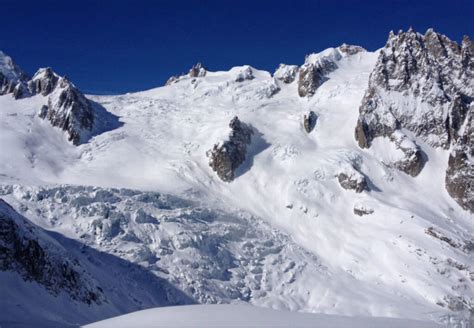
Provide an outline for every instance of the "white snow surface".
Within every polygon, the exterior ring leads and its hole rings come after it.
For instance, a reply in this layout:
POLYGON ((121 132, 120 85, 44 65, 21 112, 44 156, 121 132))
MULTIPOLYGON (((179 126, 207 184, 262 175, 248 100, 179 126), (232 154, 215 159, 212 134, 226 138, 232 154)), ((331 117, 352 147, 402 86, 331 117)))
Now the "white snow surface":
MULTIPOLYGON (((5 96, 0 96, 0 182, 4 187, 2 197, 16 208, 28 207, 22 214, 43 228, 60 232, 69 238, 80 240, 82 234, 95 235, 91 219, 82 217, 75 212, 67 214, 68 203, 63 204, 52 196, 41 203, 23 195, 65 184, 94 186, 102 188, 126 188, 170 194, 193 202, 206 209, 227 213, 236 228, 260 231, 271 243, 287 244, 286 250, 257 258, 248 267, 237 261, 238 270, 231 272, 229 280, 196 275, 195 284, 213 285, 199 289, 203 294, 201 302, 226 303, 239 301, 232 292, 220 293, 234 282, 243 281, 241 287, 248 290, 246 301, 256 305, 277 309, 354 316, 373 316, 436 320, 450 311, 447 306, 450 300, 461 300, 472 304, 474 293, 472 252, 466 251, 468 243, 473 241, 474 219, 445 192, 444 181, 448 151, 433 148, 421 140, 416 141, 429 159, 420 175, 413 178, 383 163, 400 157, 399 150, 380 137, 371 149, 360 149, 354 138, 358 109, 378 53, 363 52, 338 58, 337 67, 311 98, 298 98, 296 83, 286 84, 273 78, 270 73, 245 66, 234 68, 227 72, 208 72, 205 77, 195 78, 184 77, 172 85, 137 93, 114 96, 89 96, 119 118, 123 126, 96 136, 87 143, 76 147, 68 143, 63 132, 37 117, 36 113, 47 98, 40 96, 18 100, 5 96), (238 170, 236 179, 230 183, 222 182, 208 165, 207 151, 228 133, 228 122, 236 115, 256 130, 246 161, 238 170), (355 167, 368 179, 370 191, 358 194, 340 187, 335 176, 346 167, 355 167), (303 115, 311 110, 318 115, 317 125, 310 135, 303 130, 303 115), (431 227, 460 246, 455 247, 425 232, 431 227), (373 214, 360 217, 353 214, 353 207, 373 209, 373 214), (254 79, 236 81, 250 70, 254 79)), ((110 253, 118 250, 118 256, 151 269, 154 264, 146 259, 159 256, 163 249, 160 240, 179 239, 182 232, 189 238, 219 226, 200 225, 191 218, 192 225, 164 225, 163 231, 149 222, 139 225, 138 221, 166 214, 161 212, 140 214, 131 213, 123 232, 109 238, 88 238, 85 243, 98 250, 110 253), (131 233, 139 239, 126 239, 131 233)), ((179 262, 179 254, 164 261, 173 284, 183 289, 192 279, 193 271, 179 262)), ((222 246, 237 258, 242 257, 246 234, 236 242, 222 246)), ((136 211, 142 204, 130 197, 129 204, 121 203, 121 212, 136 211)), ((186 257, 190 268, 201 265, 190 249, 186 257)), ((71 198, 79 197, 79 192, 70 186, 62 186, 71 198)), ((105 220, 100 214, 94 214, 96 220, 105 220)), ((330 48, 323 55, 334 54, 330 48)))
POLYGON ((7 79, 12 81, 17 82, 21 79, 24 74, 15 64, 11 58, 7 55, 1 51, 0 52, 0 73, 2 73, 7 79))
POLYGON ((258 308, 253 306, 245 305, 192 305, 174 307, 158 308, 141 311, 84 326, 88 328, 116 328, 135 327, 150 328, 167 327, 171 328, 186 327, 285 327, 342 328, 348 327, 357 328, 377 328, 381 327, 388 328, 431 328, 442 327, 430 322, 401 319, 349 317, 319 314, 309 314, 258 308))

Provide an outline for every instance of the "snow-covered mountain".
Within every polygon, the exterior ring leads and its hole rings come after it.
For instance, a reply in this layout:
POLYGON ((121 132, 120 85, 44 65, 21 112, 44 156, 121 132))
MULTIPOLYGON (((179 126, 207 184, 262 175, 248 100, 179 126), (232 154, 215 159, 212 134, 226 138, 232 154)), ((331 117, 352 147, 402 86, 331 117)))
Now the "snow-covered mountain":
POLYGON ((66 78, 42 68, 30 79, 1 52, 1 77, 27 88, 19 97, 9 86, 0 98, 0 234, 2 294, 9 296, 0 300, 0 325, 22 326, 37 322, 46 326, 83 324, 120 314, 156 306, 196 303, 247 303, 276 309, 344 315, 391 317, 441 321, 449 317, 466 318, 474 311, 473 129, 474 65, 472 42, 465 36, 461 45, 430 29, 423 35, 410 30, 389 35, 386 46, 372 53, 358 46, 344 45, 308 55, 301 65, 281 64, 273 74, 246 65, 215 73, 198 63, 186 74, 172 78, 162 87, 137 93, 114 96, 86 96, 66 78), (39 263, 30 260, 32 254, 41 254, 39 263))

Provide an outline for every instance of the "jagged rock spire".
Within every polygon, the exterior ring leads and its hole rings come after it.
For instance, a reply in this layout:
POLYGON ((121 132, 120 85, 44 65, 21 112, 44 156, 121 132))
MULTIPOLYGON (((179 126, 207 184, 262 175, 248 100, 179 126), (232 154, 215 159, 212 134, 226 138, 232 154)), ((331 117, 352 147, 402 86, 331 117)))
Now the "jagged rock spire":
POLYGON ((406 156, 404 160, 393 165, 411 175, 417 175, 423 166, 423 157, 417 145, 405 146, 412 141, 400 131, 404 129, 423 139, 432 147, 452 148, 446 179, 446 188, 453 198, 464 208, 474 211, 474 196, 472 192, 474 172, 474 165, 465 159, 471 156, 472 148, 468 146, 473 135, 468 129, 474 108, 474 79, 473 46, 468 36, 464 38, 461 46, 447 37, 429 28, 424 35, 410 29, 406 32, 401 31, 396 35, 390 32, 386 45, 381 51, 377 62, 371 74, 368 87, 359 110, 360 114, 355 131, 355 137, 361 148, 368 148, 376 137, 382 136, 389 137, 406 156), (392 101, 392 99, 406 99, 403 101, 392 101))

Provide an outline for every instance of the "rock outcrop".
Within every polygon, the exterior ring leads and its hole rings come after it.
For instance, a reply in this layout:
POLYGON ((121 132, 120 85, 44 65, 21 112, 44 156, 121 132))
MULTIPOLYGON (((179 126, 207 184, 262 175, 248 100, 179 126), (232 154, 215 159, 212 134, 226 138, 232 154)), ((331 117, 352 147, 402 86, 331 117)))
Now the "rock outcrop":
POLYGON ((369 84, 360 108, 360 115, 356 130, 356 138, 362 148, 368 148, 372 140, 379 136, 389 136, 396 130, 402 128, 408 129, 433 146, 448 149, 453 135, 458 128, 472 99, 474 87, 472 63, 472 42, 466 37, 462 46, 442 35, 436 33, 430 29, 424 36, 411 30, 396 35, 391 32, 385 46, 381 51, 375 67, 370 77, 369 84))
POLYGON ((300 97, 313 96, 319 86, 323 83, 324 79, 324 75, 320 67, 315 65, 316 64, 308 63, 300 67, 299 71, 298 86, 298 93, 300 97))
POLYGON ((214 145, 212 149, 207 152, 207 156, 209 157, 209 164, 211 167, 223 181, 228 182, 234 180, 236 169, 246 160, 247 147, 251 142, 253 132, 252 128, 239 120, 236 115, 230 122, 229 126, 231 130, 228 139, 220 143, 214 145))
POLYGON ((315 128, 318 116, 312 111, 310 111, 308 115, 304 115, 303 119, 303 123, 305 131, 308 133, 309 133, 315 128))
POLYGON ((346 55, 354 55, 363 52, 364 52, 367 50, 362 47, 354 45, 349 45, 345 43, 338 47, 338 50, 342 53, 346 55))
POLYGON ((403 154, 403 158, 392 163, 392 166, 414 177, 418 175, 421 171, 424 166, 425 162, 422 152, 418 146, 405 135, 401 131, 396 131, 390 135, 390 139, 403 154))
POLYGON ((316 91, 327 79, 327 75, 337 69, 337 62, 341 60, 344 57, 356 54, 366 50, 360 47, 344 44, 337 48, 329 48, 322 52, 321 53, 308 55, 305 59, 305 63, 299 68, 298 81, 298 93, 300 97, 312 97, 316 91))
POLYGON ((28 77, 13 61, 12 59, 1 51, 0 52, 0 95, 12 94, 15 99, 18 99, 28 95, 28 92, 26 84, 28 77))
POLYGON ((206 68, 200 63, 198 63, 191 67, 191 68, 187 74, 183 73, 180 75, 175 75, 170 77, 165 84, 165 86, 168 86, 178 82, 186 78, 195 78, 202 77, 206 76, 207 72, 206 68))
POLYGON ((337 174, 337 178, 339 183, 341 187, 347 190, 353 190, 357 193, 361 193, 365 190, 369 190, 365 177, 360 173, 354 169, 347 172, 341 172, 337 174))
POLYGON ((294 65, 290 65, 280 64, 278 68, 275 72, 274 75, 275 79, 279 80, 286 84, 290 84, 290 83, 294 82, 298 72, 298 66, 294 65))
POLYGON ((40 94, 44 96, 51 94, 56 87, 60 78, 57 74, 54 73, 52 69, 50 67, 46 68, 40 68, 33 77, 28 83, 28 88, 32 94, 40 94))
POLYGON ((356 204, 353 209, 353 213, 356 215, 360 216, 369 215, 374 213, 374 210, 371 208, 364 205, 358 204, 356 204))
POLYGON ((94 114, 92 105, 88 99, 65 77, 60 77, 49 68, 45 68, 38 71, 29 83, 30 92, 45 96, 49 96, 48 100, 48 104, 42 107, 39 112, 39 117, 43 119, 47 119, 53 126, 58 127, 67 132, 68 138, 74 145, 78 145, 86 141, 94 126, 94 114))
POLYGON ((250 66, 246 65, 247 66, 243 66, 239 73, 237 75, 235 79, 235 82, 242 82, 248 80, 252 80, 255 78, 253 72, 252 68, 250 66))
POLYGON ((465 209, 474 212, 474 132, 473 111, 471 108, 469 115, 466 119, 466 124, 460 129, 462 132, 453 145, 449 157, 445 180, 447 192, 456 200, 456 202, 465 209))
POLYGON ((474 168, 469 152, 469 133, 463 127, 468 125, 467 120, 471 117, 474 106, 474 46, 468 37, 464 37, 461 45, 430 29, 423 35, 410 29, 406 32, 401 31, 397 34, 391 32, 385 46, 382 50, 369 80, 369 85, 359 109, 360 113, 355 132, 355 138, 361 148, 369 148, 374 139, 381 136, 390 138, 406 155, 406 159, 393 165, 413 176, 417 175, 423 167, 423 155, 418 147, 403 147, 408 137, 403 137, 404 142, 397 142, 399 136, 394 135, 403 128, 433 147, 452 148, 446 179, 446 188, 462 207, 472 210, 472 179, 474 168), (463 174, 455 174, 461 168, 463 174))
POLYGON ((204 66, 200 63, 198 63, 192 67, 189 71, 188 75, 192 78, 199 77, 203 77, 206 75, 207 71, 204 66))
POLYGON ((0 51, 0 95, 11 93, 16 99, 34 95, 41 95, 48 98, 47 103, 40 108, 38 114, 40 118, 47 119, 53 126, 58 127, 67 132, 68 138, 74 145, 78 145, 86 141, 92 132, 95 118, 92 103, 65 77, 61 77, 54 72, 51 68, 40 68, 29 82, 27 75, 17 66, 13 62, 10 58, 0 51))
POLYGON ((43 286, 54 296, 64 291, 74 300, 88 304, 95 303, 100 305, 103 300, 102 291, 89 276, 84 276, 84 268, 74 259, 70 258, 62 250, 60 245, 43 233, 36 227, 32 225, 5 202, 0 199, 0 271, 10 271, 17 272, 25 281, 33 281, 43 286))

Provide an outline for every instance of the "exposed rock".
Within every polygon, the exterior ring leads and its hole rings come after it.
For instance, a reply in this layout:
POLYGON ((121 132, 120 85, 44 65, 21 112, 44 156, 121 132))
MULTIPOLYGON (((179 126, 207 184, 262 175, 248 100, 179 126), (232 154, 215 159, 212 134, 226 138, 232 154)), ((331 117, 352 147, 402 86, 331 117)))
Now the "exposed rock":
POLYGON ((84 270, 77 261, 68 257, 54 241, 50 240, 35 227, 17 213, 6 203, 0 199, 0 270, 18 272, 25 281, 34 281, 43 286, 53 295, 57 295, 64 290, 72 299, 89 304, 93 303, 101 304, 103 300, 102 290, 88 277, 83 275, 84 270))
POLYGON ((40 94, 44 96, 48 96, 56 87, 60 78, 57 74, 54 73, 52 69, 48 67, 49 68, 43 68, 39 69, 32 79, 28 83, 28 87, 32 94, 40 94))
POLYGON ((350 171, 352 172, 342 172, 337 175, 338 180, 341 187, 347 190, 353 190, 357 193, 360 193, 365 190, 368 190, 368 186, 365 177, 361 174, 355 170, 350 171))
POLYGON ((324 75, 320 68, 313 64, 309 63, 301 66, 299 70, 298 87, 298 93, 300 97, 313 96, 319 86, 323 83, 324 79, 324 75))
POLYGON ((312 111, 310 111, 308 115, 304 115, 303 121, 305 130, 308 134, 309 133, 315 128, 318 116, 312 111))
POLYGON ((373 209, 363 205, 358 204, 360 205, 355 205, 353 209, 353 213, 356 215, 360 216, 369 215, 374 213, 374 211, 373 209))
POLYGON ((28 77, 13 61, 12 59, 1 51, 0 52, 0 95, 12 94, 15 99, 18 99, 28 95, 26 84, 28 77))
POLYGON ((299 70, 298 89, 298 93, 300 97, 312 96, 323 82, 327 80, 326 74, 327 75, 337 69, 337 62, 345 56, 349 55, 352 53, 356 53, 356 49, 361 47, 349 46, 344 47, 342 46, 338 48, 329 48, 322 52, 317 54, 311 54, 306 57, 304 65, 301 66, 299 70))
POLYGON ((435 230, 434 227, 430 227, 425 230, 425 233, 448 244, 452 247, 456 248, 460 248, 461 245, 457 243, 453 240, 452 239, 445 236, 441 233, 435 230))
POLYGON ((409 32, 401 32, 397 35, 390 33, 387 43, 380 53, 378 60, 369 80, 369 86, 360 107, 360 115, 356 130, 356 138, 361 147, 369 147, 372 140, 379 136, 388 136, 396 130, 402 128, 408 129, 433 146, 449 148, 451 135, 462 120, 462 112, 471 101, 474 84, 471 65, 472 59, 472 42, 466 37, 461 47, 445 36, 436 33, 432 30, 428 30, 424 36, 409 29, 409 32), (447 125, 447 120, 456 122, 447 125), (403 97, 406 101, 397 101, 403 97))
POLYGON ((345 44, 343 44, 337 48, 341 53, 348 55, 354 55, 358 53, 364 52, 367 51, 363 48, 359 46, 354 45, 350 45, 343 43, 345 44))
MULTIPOLYGON (((474 47, 469 37, 464 37, 461 45, 430 29, 423 35, 410 30, 406 32, 390 33, 387 43, 381 51, 377 62, 369 80, 369 85, 359 109, 360 114, 355 131, 355 137, 360 147, 369 148, 374 138, 384 136, 393 139, 395 131, 406 129, 433 147, 452 148, 446 179, 446 187, 451 195, 461 206, 472 211, 473 207, 472 185, 473 167, 468 143, 470 138, 464 131, 465 137, 460 137, 461 131, 473 109, 474 89, 474 47)), ((406 148, 397 145, 405 154, 407 158, 393 165, 415 177, 423 167, 423 156, 417 146, 406 148)))
POLYGON ((474 165, 473 161, 474 157, 474 135, 473 110, 471 109, 466 120, 466 124, 459 130, 463 132, 456 140, 451 150, 448 162, 445 181, 448 193, 465 209, 474 212, 474 165))
POLYGON ((235 116, 230 122, 229 126, 231 130, 228 140, 221 143, 215 144, 213 148, 206 153, 209 158, 209 164, 222 180, 228 182, 232 181, 234 178, 236 169, 245 161, 246 157, 247 147, 251 142, 251 138, 253 134, 252 128, 243 123, 235 116))
POLYGON ((202 77, 206 76, 207 72, 205 68, 201 63, 197 63, 189 70, 188 74, 175 75, 170 77, 165 84, 167 86, 171 85, 180 81, 186 78, 193 78, 202 77))
POLYGON ((249 66, 244 66, 235 79, 235 82, 242 82, 246 80, 253 80, 254 78, 253 71, 251 67, 249 66))
POLYGON ((404 155, 403 159, 400 160, 393 163, 393 166, 402 171, 414 177, 418 175, 421 171, 424 166, 424 160, 423 155, 421 151, 418 146, 405 135, 399 131, 395 131, 390 137, 390 140, 395 143, 396 147, 402 151, 404 155))
POLYGON ((277 70, 275 71, 274 76, 277 80, 279 80, 286 84, 288 84, 292 83, 295 79, 298 72, 298 66, 294 65, 290 65, 280 64, 277 70))
POLYGON ((48 105, 42 107, 39 113, 39 117, 46 119, 53 125, 60 128, 68 133, 68 138, 74 145, 78 145, 86 141, 87 135, 91 132, 94 122, 94 115, 91 103, 72 83, 65 78, 60 78, 53 72, 53 78, 46 70, 44 76, 50 76, 46 79, 42 79, 38 84, 35 79, 33 84, 37 91, 44 95, 49 93, 48 105), (53 90, 49 89, 53 86, 53 90))
POLYGON ((203 77, 206 75, 207 71, 201 63, 198 63, 192 67, 188 73, 189 77, 203 77))

